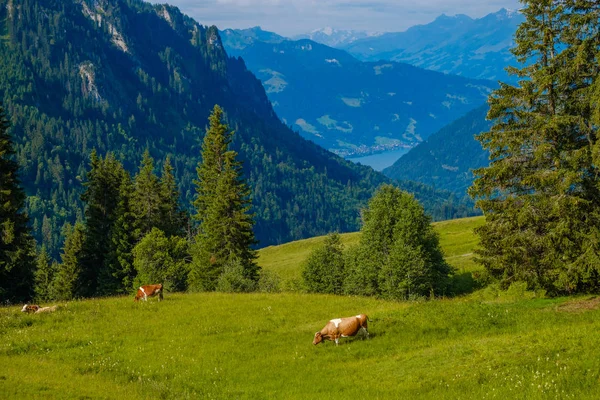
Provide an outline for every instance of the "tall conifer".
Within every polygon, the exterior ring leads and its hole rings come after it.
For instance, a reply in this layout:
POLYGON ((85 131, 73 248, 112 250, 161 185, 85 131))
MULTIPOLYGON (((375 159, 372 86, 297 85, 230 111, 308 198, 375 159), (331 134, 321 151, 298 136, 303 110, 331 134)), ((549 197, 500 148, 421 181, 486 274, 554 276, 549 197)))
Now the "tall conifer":
POLYGON ((12 140, 8 132, 9 124, 1 104, 0 105, 0 302, 13 302, 29 300, 33 296, 35 260, 34 242, 28 226, 28 216, 22 211, 25 201, 25 196, 17 176, 18 166, 12 157, 14 153, 12 140))
POLYGON ((79 278, 77 295, 86 296, 115 293, 125 290, 123 279, 124 275, 131 270, 131 252, 133 245, 127 237, 127 230, 129 225, 125 222, 127 218, 124 213, 128 212, 127 199, 123 197, 130 189, 128 173, 124 170, 122 164, 110 153, 103 159, 98 157, 94 150, 91 155, 91 168, 87 175, 86 189, 82 196, 82 200, 87 203, 85 227, 85 238, 81 255, 81 271, 79 278), (128 259, 127 263, 121 262, 128 259))
POLYGON ((161 200, 160 205, 161 223, 159 227, 168 236, 182 236, 185 231, 187 220, 187 215, 181 208, 179 202, 180 195, 173 172, 174 168, 171 164, 170 157, 167 155, 163 168, 162 174, 160 180, 160 188, 161 200))
POLYGON ((154 161, 147 149, 143 154, 143 158, 138 173, 134 179, 134 185, 131 206, 133 214, 135 218, 135 235, 138 241, 155 227, 161 226, 161 189, 159 180, 154 171, 154 161))
POLYGON ((495 121, 491 130, 477 137, 492 156, 490 166, 476 171, 476 179, 469 193, 478 199, 477 205, 485 212, 486 225, 478 230, 483 248, 478 253, 480 261, 490 273, 507 285, 515 281, 525 281, 532 287, 541 287, 556 294, 599 289, 600 271, 599 219, 600 195, 598 180, 598 163, 593 161, 594 150, 597 145, 597 125, 592 123, 591 90, 600 70, 597 61, 600 43, 597 2, 582 0, 526 0, 522 12, 526 19, 517 30, 515 37, 516 46, 512 51, 524 66, 508 70, 522 79, 516 87, 505 83, 489 97, 490 109, 488 117, 495 121))
POLYGON ((250 247, 256 243, 252 229, 254 223, 251 208, 250 189, 242 176, 242 165, 237 159, 237 152, 230 149, 233 133, 222 121, 223 111, 219 106, 215 106, 209 120, 209 127, 205 136, 202 148, 202 161, 197 168, 198 178, 196 184, 197 195, 194 205, 196 212, 194 218, 200 222, 198 233, 195 238, 195 244, 192 249, 193 261, 190 277, 190 286, 196 289, 215 290, 220 275, 224 273, 226 266, 241 265, 242 277, 254 281, 258 279, 258 267, 255 262, 255 251, 250 247))
POLYGON ((73 226, 67 225, 64 230, 65 236, 63 251, 61 255, 62 263, 57 266, 52 285, 53 289, 53 295, 56 300, 72 300, 80 291, 77 286, 79 281, 79 275, 81 271, 80 261, 84 242, 85 228, 82 223, 78 222, 73 226))

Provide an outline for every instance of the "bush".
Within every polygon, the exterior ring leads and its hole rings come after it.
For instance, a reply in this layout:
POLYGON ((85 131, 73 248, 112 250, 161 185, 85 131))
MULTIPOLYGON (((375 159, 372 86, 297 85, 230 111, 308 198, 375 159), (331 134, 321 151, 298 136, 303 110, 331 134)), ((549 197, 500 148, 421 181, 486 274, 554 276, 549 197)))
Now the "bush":
POLYGON ((262 269, 260 273, 258 284, 258 291, 265 293, 277 293, 281 291, 281 280, 280 276, 276 273, 272 271, 262 269))
POLYGON ((303 268, 302 275, 306 287, 309 292, 317 293, 338 294, 342 293, 345 269, 343 251, 343 246, 341 243, 339 234, 334 233, 327 236, 323 245, 315 249, 309 256, 303 268))
POLYGON ((147 284, 163 283, 165 290, 170 291, 184 291, 187 287, 187 277, 189 269, 186 259, 189 258, 188 245, 187 241, 183 238, 175 236, 168 238, 160 229, 154 228, 135 246, 133 251, 134 257, 134 267, 137 272, 137 276, 134 282, 134 287, 147 284))
POLYGON ((235 260, 225 263, 224 270, 218 278, 216 290, 220 292, 239 293, 246 293, 255 291, 257 286, 256 282, 244 276, 244 268, 242 262, 235 260))

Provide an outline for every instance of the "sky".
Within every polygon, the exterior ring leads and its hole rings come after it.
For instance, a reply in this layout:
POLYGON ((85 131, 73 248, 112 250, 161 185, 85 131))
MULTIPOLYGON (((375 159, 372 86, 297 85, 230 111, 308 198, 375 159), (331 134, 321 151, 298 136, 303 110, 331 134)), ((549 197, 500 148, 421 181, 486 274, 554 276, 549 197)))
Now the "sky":
POLYGON ((163 0, 159 3, 168 3, 178 7, 184 13, 190 16, 203 25, 216 25, 219 29, 234 28, 245 28, 260 26, 265 30, 272 31, 288 37, 326 27, 377 32, 396 32, 403 31, 412 26, 429 23, 443 13, 447 15, 465 14, 473 18, 478 18, 503 8, 516 10, 520 8, 519 0, 334 0, 163 0))

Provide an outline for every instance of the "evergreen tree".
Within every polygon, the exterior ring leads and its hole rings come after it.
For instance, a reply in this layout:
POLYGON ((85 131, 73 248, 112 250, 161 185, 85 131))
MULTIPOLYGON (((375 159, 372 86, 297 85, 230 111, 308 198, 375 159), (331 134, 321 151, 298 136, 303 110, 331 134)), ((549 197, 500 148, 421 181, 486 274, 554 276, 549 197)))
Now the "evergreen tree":
POLYGON ((9 124, 1 104, 0 105, 0 302, 15 302, 28 300, 33 296, 35 260, 34 242, 31 236, 28 224, 28 216, 22 211, 25 201, 25 194, 21 188, 17 175, 18 165, 12 158, 14 153, 12 140, 9 134, 9 124))
POLYGON ((363 211, 363 223, 359 245, 347 255, 347 275, 343 285, 346 293, 364 295, 376 295, 392 299, 405 299, 414 296, 426 296, 432 294, 444 294, 452 269, 444 260, 439 244, 439 239, 432 227, 430 217, 426 215, 422 206, 410 195, 391 185, 383 185, 370 200, 368 207, 363 211))
POLYGON ((147 149, 143 154, 143 158, 138 173, 135 177, 131 206, 132 212, 135 218, 135 237, 139 240, 152 230, 153 227, 159 227, 161 224, 161 213, 163 205, 161 203, 163 191, 158 178, 154 172, 154 161, 147 149))
POLYGON ((65 228, 65 240, 62 254, 61 255, 62 263, 57 266, 52 284, 54 300, 70 300, 74 298, 79 291, 77 287, 81 270, 80 262, 82 249, 84 244, 85 227, 82 223, 78 222, 73 227, 68 224, 65 228))
POLYGON ((328 234, 322 246, 315 249, 309 256, 302 270, 302 277, 309 292, 320 293, 341 294, 345 275, 345 264, 343 251, 344 247, 341 242, 339 233, 328 234))
POLYGON ((250 247, 256 243, 253 231, 253 216, 250 212, 251 206, 250 189, 243 178, 241 162, 237 161, 237 152, 229 149, 233 135, 222 121, 223 111, 219 106, 215 106, 209 120, 209 127, 204 138, 202 149, 202 161, 197 168, 198 179, 195 181, 197 194, 194 204, 197 213, 194 218, 200 221, 199 230, 195 238, 195 244, 192 249, 193 261, 190 277, 190 287, 207 291, 216 289, 219 276, 224 273, 226 265, 237 265, 242 267, 235 270, 241 271, 242 278, 257 281, 259 268, 255 262, 255 251, 250 247))
POLYGON ((594 290, 600 289, 600 234, 600 188, 598 182, 598 163, 594 161, 594 151, 598 147, 597 126, 592 120, 594 108, 592 92, 600 70, 597 60, 600 47, 599 6, 596 2, 584 0, 527 0, 522 11, 526 19, 517 30, 513 52, 524 66, 519 69, 510 67, 508 71, 522 78, 518 86, 504 84, 489 97, 490 109, 487 117, 495 122, 490 131, 477 137, 492 156, 490 166, 475 171, 476 179, 469 193, 478 199, 477 206, 485 212, 486 224, 478 230, 481 240, 481 249, 478 253, 478 259, 490 273, 506 285, 516 281, 526 281, 531 288, 541 287, 554 294, 594 290))
POLYGON ((80 292, 76 295, 85 296, 122 292, 129 288, 124 286, 123 277, 128 275, 130 264, 121 264, 125 259, 129 263, 132 244, 126 237, 128 223, 124 221, 124 213, 128 212, 127 201, 124 196, 130 189, 128 174, 123 168, 122 164, 110 153, 103 159, 98 157, 94 150, 91 155, 91 168, 87 175, 86 190, 82 196, 82 200, 87 203, 84 242, 80 261, 81 271, 77 287, 80 292))
POLYGON ((37 267, 35 273, 35 278, 34 282, 35 286, 35 298, 39 301, 48 301, 53 299, 52 287, 52 283, 56 266, 53 263, 47 251, 45 246, 42 246, 37 256, 37 267))
POLYGON ((180 195, 173 172, 174 168, 171 164, 170 158, 168 155, 164 164, 160 182, 160 215, 161 215, 159 228, 163 230, 167 236, 182 236, 185 232, 187 221, 187 214, 180 208, 179 199, 180 195))
POLYGON ((115 282, 113 288, 107 288, 107 293, 122 293, 127 292, 136 276, 136 271, 133 265, 133 254, 132 252, 136 242, 136 233, 134 230, 135 222, 135 218, 131 210, 131 198, 133 190, 133 185, 129 174, 123 170, 121 174, 121 183, 119 189, 119 200, 115 211, 116 219, 111 232, 111 237, 115 250, 114 254, 115 258, 109 261, 110 269, 110 274, 107 280, 115 282))

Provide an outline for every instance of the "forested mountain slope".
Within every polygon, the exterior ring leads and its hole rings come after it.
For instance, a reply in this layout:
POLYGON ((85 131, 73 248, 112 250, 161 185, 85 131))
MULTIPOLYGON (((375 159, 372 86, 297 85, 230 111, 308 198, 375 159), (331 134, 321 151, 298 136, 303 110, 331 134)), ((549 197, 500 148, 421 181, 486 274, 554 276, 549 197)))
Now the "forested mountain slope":
POLYGON ((405 179, 414 180, 441 189, 453 191, 459 195, 465 195, 474 178, 471 170, 489 165, 489 153, 481 147, 480 142, 475 139, 475 135, 490 130, 492 123, 485 119, 489 106, 485 104, 435 133, 428 139, 411 150, 392 165, 383 171, 387 176, 396 179, 405 179))
POLYGON ((447 124, 483 103, 490 91, 496 87, 495 82, 470 79, 426 70, 402 63, 384 61, 378 62, 362 62, 345 52, 306 39, 297 41, 285 40, 278 43, 246 39, 244 32, 226 31, 224 44, 228 52, 242 57, 251 71, 261 80, 277 114, 303 136, 343 156, 362 155, 416 145, 447 124))
MULTIPOLYGON (((224 108, 230 128, 236 131, 234 145, 244 162, 245 174, 252 188, 256 215, 256 235, 263 246, 337 230, 345 231, 358 229, 360 207, 370 196, 374 188, 388 179, 368 168, 360 167, 339 158, 292 132, 276 116, 260 82, 247 70, 242 60, 227 57, 216 27, 203 27, 171 6, 153 5, 137 0, 0 0, 0 97, 11 120, 22 181, 28 195, 27 209, 32 219, 34 234, 55 254, 62 243, 61 230, 64 223, 84 216, 80 196, 92 148, 100 153, 113 152, 130 172, 136 172, 144 150, 148 148, 160 169, 166 156, 170 154, 182 195, 182 205, 188 209, 193 198, 199 150, 209 113, 216 102, 224 108)), ((435 215, 446 217, 465 213, 445 203, 447 195, 427 188, 417 195, 435 215)), ((410 189, 419 192, 423 187, 413 183, 410 189)))

